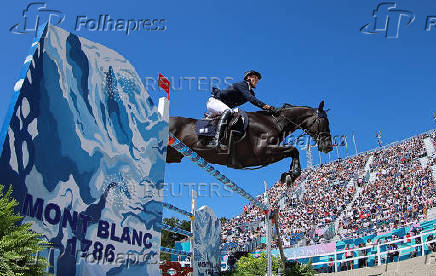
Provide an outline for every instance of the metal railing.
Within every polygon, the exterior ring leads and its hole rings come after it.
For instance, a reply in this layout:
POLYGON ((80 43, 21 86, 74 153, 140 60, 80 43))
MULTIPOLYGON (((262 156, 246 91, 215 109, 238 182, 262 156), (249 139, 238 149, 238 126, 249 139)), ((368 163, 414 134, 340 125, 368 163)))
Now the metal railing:
POLYGON ((316 266, 321 265, 321 266, 328 265, 333 262, 334 272, 338 272, 338 264, 345 262, 352 262, 351 268, 353 266, 353 261, 361 259, 367 259, 373 257, 377 260, 377 264, 379 267, 382 263, 382 256, 386 256, 386 262, 388 253, 393 253, 398 252, 398 262, 400 257, 410 254, 410 252, 403 252, 414 248, 421 247, 421 255, 424 256, 425 252, 425 245, 436 243, 436 230, 433 231, 422 233, 416 236, 406 237, 385 243, 375 244, 369 246, 337 251, 320 255, 310 256, 301 256, 292 259, 295 260, 304 259, 316 257, 324 257, 333 256, 333 260, 328 260, 320 262, 312 263, 312 266, 316 266), (408 240, 413 241, 411 240, 415 239, 419 237, 421 238, 421 243, 415 244, 409 246, 403 247, 399 247, 393 250, 387 250, 381 251, 381 247, 391 245, 389 244, 403 243, 408 240), (356 251, 357 255, 359 251, 368 250, 373 250, 376 246, 377 253, 373 254, 354 257, 350 258, 338 259, 338 255, 344 254, 350 252, 354 255, 356 251), (423 242, 423 237, 433 235, 433 239, 431 241, 427 241, 423 242))

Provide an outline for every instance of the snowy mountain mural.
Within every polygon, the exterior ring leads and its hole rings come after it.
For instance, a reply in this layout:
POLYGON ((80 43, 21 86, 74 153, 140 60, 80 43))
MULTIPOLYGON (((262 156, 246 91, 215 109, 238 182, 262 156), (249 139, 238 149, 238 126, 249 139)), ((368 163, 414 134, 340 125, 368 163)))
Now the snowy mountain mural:
POLYGON ((43 253, 49 258, 51 266, 49 272, 58 275, 159 275, 158 267, 162 216, 161 191, 164 178, 168 125, 161 117, 132 65, 115 51, 54 26, 46 26, 32 45, 31 52, 25 61, 21 77, 14 87, 14 96, 1 133, 0 179, 4 185, 13 184, 15 198, 20 202, 20 210, 25 222, 32 222, 34 231, 42 233, 55 249, 43 253))
POLYGON ((193 265, 194 271, 194 276, 219 275, 221 270, 220 250, 221 238, 221 223, 211 208, 207 206, 203 206, 195 212, 195 217, 193 226, 194 238, 194 243, 193 247, 195 256, 193 265))

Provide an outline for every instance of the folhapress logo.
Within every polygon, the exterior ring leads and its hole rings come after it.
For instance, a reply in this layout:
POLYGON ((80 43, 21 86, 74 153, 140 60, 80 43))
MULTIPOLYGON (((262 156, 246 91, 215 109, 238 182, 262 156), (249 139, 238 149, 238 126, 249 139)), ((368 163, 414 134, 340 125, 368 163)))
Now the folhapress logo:
MULTIPOLYGON (((97 17, 89 17, 85 15, 76 16, 74 30, 78 32, 83 31, 123 32, 128 35, 134 32, 145 31, 165 31, 167 28, 165 18, 154 18, 156 17, 134 19, 134 18, 125 19, 123 18, 113 18, 108 14, 102 14, 97 17)), ((65 16, 61 11, 47 8, 47 4, 43 2, 30 2, 22 12, 23 22, 14 25, 8 30, 15 34, 21 34, 34 33, 36 37, 40 29, 47 23, 51 25, 59 25, 64 21, 65 16)))
POLYGON ((106 15, 101 15, 97 18, 89 18, 86 16, 77 16, 74 31, 80 31, 83 29, 90 31, 106 31, 104 32, 112 31, 123 32, 128 35, 135 31, 162 31, 166 30, 166 20, 162 18, 127 19, 120 18, 114 19, 108 14, 104 14, 106 15))
POLYGON ((397 4, 393 2, 384 2, 379 4, 373 12, 373 22, 365 25, 361 27, 360 31, 365 34, 371 34, 384 33, 386 38, 398 38, 400 29, 402 26, 406 26, 411 24, 415 20, 415 15, 411 11, 405 10, 397 9, 397 4))
POLYGON ((34 33, 36 38, 39 29, 47 22, 52 25, 58 25, 64 21, 65 15, 61 11, 52 9, 48 9, 46 3, 42 2, 33 2, 29 3, 22 13, 23 18, 23 22, 14 25, 8 30, 15 34, 19 34, 34 33))

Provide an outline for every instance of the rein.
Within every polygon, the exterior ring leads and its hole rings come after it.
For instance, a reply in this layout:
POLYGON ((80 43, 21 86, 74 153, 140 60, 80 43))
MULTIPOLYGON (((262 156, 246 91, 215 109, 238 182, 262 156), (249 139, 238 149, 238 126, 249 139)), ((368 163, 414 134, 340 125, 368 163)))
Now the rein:
MULTIPOLYGON (((305 135, 309 135, 311 138, 312 136, 311 134, 310 134, 308 128, 307 130, 302 127, 302 123, 298 124, 289 119, 281 114, 277 117, 283 119, 289 123, 293 124, 296 128, 296 129, 300 129, 304 132, 295 139, 297 140, 301 137, 305 135)), ((322 116, 320 116, 318 109, 317 112, 317 117, 314 124, 317 123, 318 134, 314 135, 313 136, 316 136, 316 142, 318 143, 321 134, 328 133, 326 132, 321 132, 320 129, 320 118, 322 118, 322 116)), ((279 120, 278 120, 274 114, 272 116, 274 119, 277 125, 280 126, 279 120)), ((284 126, 279 129, 280 133, 281 132, 284 130, 284 126)))
MULTIPOLYGON (((297 128, 295 129, 300 129, 304 132, 296 138, 297 140, 301 137, 305 135, 310 135, 308 136, 312 137, 308 129, 307 130, 302 127, 302 123, 298 124, 289 119, 281 114, 280 113, 277 117, 272 114, 272 116, 275 122, 279 129, 278 129, 280 133, 284 130, 284 124, 282 127, 279 120, 282 119, 292 124, 297 128)), ((316 140, 317 144, 320 138, 321 134, 328 133, 326 132, 321 132, 320 129, 321 125, 320 123, 320 119, 324 117, 318 113, 320 112, 317 109, 317 117, 315 120, 314 124, 317 123, 317 127, 318 131, 317 135, 312 135, 316 136, 316 140)), ((267 164, 263 165, 261 165, 254 167, 249 167, 243 168, 240 170, 256 170, 267 166, 267 164)))

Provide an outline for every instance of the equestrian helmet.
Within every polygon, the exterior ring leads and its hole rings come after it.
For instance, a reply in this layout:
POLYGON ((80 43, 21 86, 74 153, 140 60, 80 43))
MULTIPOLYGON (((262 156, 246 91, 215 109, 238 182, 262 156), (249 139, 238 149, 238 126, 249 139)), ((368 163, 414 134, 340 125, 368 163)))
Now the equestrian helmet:
POLYGON ((259 80, 262 78, 261 74, 259 72, 252 70, 250 70, 244 73, 244 80, 247 80, 247 77, 253 75, 257 76, 259 80))

